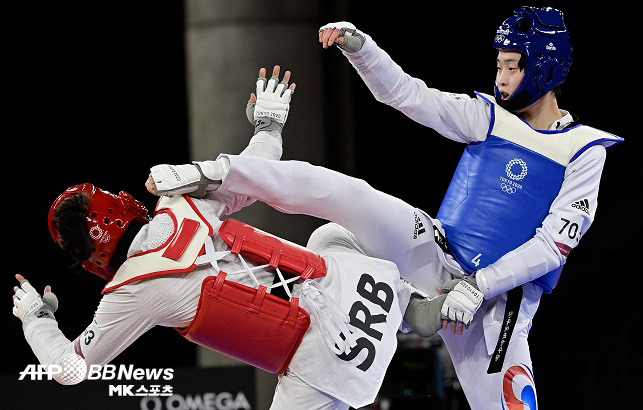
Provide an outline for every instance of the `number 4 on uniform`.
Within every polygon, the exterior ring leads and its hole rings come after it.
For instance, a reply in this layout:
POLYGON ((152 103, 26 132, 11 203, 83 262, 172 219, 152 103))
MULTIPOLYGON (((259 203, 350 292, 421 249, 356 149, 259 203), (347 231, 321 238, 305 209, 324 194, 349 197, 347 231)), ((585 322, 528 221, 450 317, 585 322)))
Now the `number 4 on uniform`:
POLYGON ((483 253, 480 253, 474 257, 471 261, 476 267, 478 267, 480 263, 480 258, 482 254, 483 253))

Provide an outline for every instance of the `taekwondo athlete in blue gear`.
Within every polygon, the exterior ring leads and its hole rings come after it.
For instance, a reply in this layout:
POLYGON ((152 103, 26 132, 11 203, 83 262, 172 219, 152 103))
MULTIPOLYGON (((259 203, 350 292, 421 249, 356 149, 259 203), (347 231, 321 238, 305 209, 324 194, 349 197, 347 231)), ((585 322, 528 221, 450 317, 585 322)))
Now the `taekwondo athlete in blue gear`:
MULTIPOLYGON (((508 111, 520 111, 530 106, 565 80, 572 62, 572 49, 562 13, 552 8, 541 9, 525 7, 518 10, 498 28, 493 44, 497 50, 518 50, 525 58, 524 78, 509 100, 503 100, 497 84, 494 88, 495 99, 480 93, 475 93, 491 107, 491 123, 486 139, 480 143, 469 145, 464 152, 437 216, 446 232, 446 239, 455 258, 466 271, 471 273, 498 260, 501 256, 529 240, 545 218, 563 183, 566 166, 591 146, 598 144, 608 147, 623 140, 619 137, 579 124, 559 130, 537 131, 508 111)), ((550 294, 561 275, 562 265, 533 281, 550 294)))
MULTIPOLYGON (((522 383, 532 391, 535 405, 536 393, 527 336, 542 293, 552 293, 567 257, 592 223, 596 210, 600 177, 605 160, 605 149, 622 141, 619 137, 581 124, 568 112, 558 108, 557 87, 564 82, 572 64, 572 46, 561 11, 551 8, 521 7, 496 30, 493 45, 498 51, 498 71, 493 96, 479 93, 473 98, 467 95, 442 92, 407 74, 367 35, 346 22, 330 23, 320 28, 319 39, 324 48, 337 44, 378 101, 396 108, 415 121, 432 128, 447 138, 468 144, 435 220, 418 211, 424 227, 432 223, 437 234, 436 243, 445 243, 442 265, 453 277, 473 279, 485 298, 468 331, 459 336, 441 332, 472 409, 509 408, 521 402, 510 386, 522 383), (455 260, 460 273, 455 272, 448 260, 455 260)), ((390 249, 371 247, 387 253, 386 258, 395 262, 404 276, 412 258, 419 258, 418 245, 410 240, 394 244, 400 253, 392 256, 390 249)), ((418 275, 441 275, 428 246, 424 254, 424 268, 405 275, 413 283, 425 280, 418 275)), ((389 229, 406 229, 403 223, 387 225, 389 229)), ((386 217, 371 219, 386 224, 386 217)))

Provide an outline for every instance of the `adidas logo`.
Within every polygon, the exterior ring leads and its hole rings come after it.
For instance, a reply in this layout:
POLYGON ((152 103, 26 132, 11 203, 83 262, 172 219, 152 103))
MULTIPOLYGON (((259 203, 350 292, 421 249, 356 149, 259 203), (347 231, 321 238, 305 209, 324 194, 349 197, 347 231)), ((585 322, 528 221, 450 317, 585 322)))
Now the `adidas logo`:
POLYGON ((587 199, 586 199, 572 203, 572 207, 580 210, 588 214, 590 213, 589 210, 589 203, 587 199))
POLYGON ((418 236, 426 231, 419 217, 416 213, 414 213, 415 225, 413 239, 417 239, 418 236))

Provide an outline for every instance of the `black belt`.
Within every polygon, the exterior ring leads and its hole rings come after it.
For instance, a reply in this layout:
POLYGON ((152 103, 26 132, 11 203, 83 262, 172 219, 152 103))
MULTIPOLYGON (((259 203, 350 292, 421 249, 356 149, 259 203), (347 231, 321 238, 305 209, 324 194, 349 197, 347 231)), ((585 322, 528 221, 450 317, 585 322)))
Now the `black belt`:
POLYGON ((508 291, 503 322, 497 345, 492 355, 489 367, 486 373, 491 374, 500 372, 502 369, 508 346, 512 334, 517 321, 523 293, 521 285, 508 291))

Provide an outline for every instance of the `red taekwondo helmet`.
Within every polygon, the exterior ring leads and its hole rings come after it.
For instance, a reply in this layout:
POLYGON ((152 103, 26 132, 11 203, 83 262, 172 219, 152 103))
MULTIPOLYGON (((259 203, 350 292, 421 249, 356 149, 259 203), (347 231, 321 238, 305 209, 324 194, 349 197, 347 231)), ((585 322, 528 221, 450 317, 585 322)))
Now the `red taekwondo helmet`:
POLYGON ((100 189, 89 183, 69 187, 53 202, 48 215, 48 223, 51 236, 57 244, 61 245, 61 237, 54 223, 54 214, 57 207, 65 200, 76 195, 85 194, 88 199, 88 207, 86 213, 87 228, 91 241, 92 249, 90 257, 81 264, 83 268, 107 280, 111 279, 115 273, 116 269, 108 265, 115 253, 120 240, 132 222, 137 222, 143 224, 148 222, 148 210, 144 205, 129 194, 122 191, 117 195, 100 189))
POLYGON ((520 52, 525 59, 525 74, 523 80, 509 100, 502 100, 496 84, 495 91, 495 97, 500 105, 512 112, 518 111, 529 106, 565 80, 572 63, 572 49, 568 31, 565 25, 562 11, 549 7, 543 8, 523 7, 515 11, 513 15, 505 20, 495 33, 494 46, 497 50, 514 50, 520 52))

